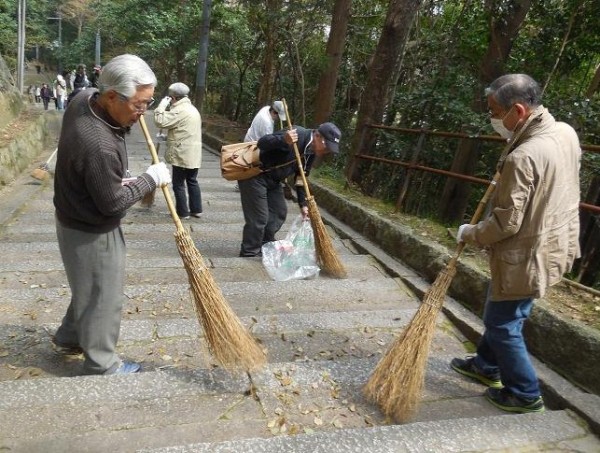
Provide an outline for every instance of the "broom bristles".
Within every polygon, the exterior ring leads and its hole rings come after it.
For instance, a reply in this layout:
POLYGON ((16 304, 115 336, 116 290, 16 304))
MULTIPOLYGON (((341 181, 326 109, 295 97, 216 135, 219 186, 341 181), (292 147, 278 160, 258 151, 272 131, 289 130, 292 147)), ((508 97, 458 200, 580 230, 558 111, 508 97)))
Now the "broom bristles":
POLYGON ((401 335, 394 341, 385 355, 379 362, 363 390, 366 397, 373 402, 377 404, 385 415, 393 418, 400 423, 406 422, 411 418, 418 408, 424 383, 425 373, 430 346, 435 332, 437 316, 444 302, 446 293, 456 272, 455 267, 451 264, 438 274, 437 278, 424 297, 420 306, 412 319, 401 335))
POLYGON ((49 176, 49 170, 47 165, 45 164, 44 164, 39 167, 33 170, 31 174, 32 177, 39 180, 44 180, 48 178, 49 176))
POLYGON ((197 316, 203 327, 209 350, 223 367, 229 369, 240 368, 246 371, 256 370, 266 363, 266 355, 264 351, 243 325, 226 301, 212 276, 203 259, 186 230, 178 230, 175 234, 178 250, 185 266, 193 295, 197 316))
POLYGON ((307 204, 312 228, 314 233, 316 254, 322 271, 326 274, 332 277, 341 279, 347 277, 347 273, 334 248, 329 235, 325 227, 316 203, 313 196, 307 197, 307 204))

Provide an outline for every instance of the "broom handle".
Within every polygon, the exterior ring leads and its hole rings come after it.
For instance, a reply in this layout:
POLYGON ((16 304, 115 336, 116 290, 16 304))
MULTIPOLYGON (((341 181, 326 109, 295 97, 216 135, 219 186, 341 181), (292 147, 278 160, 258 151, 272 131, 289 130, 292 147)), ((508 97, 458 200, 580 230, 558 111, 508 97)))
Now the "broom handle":
MULTIPOLYGON (((301 176, 306 194, 308 200, 311 196, 311 195, 307 180, 303 169, 302 162, 298 148, 296 142, 293 142, 293 146, 296 158, 300 172, 300 176, 301 176)), ((282 101, 284 108, 288 125, 288 129, 291 131, 293 128, 285 98, 282 98, 282 101)))
POLYGON ((58 148, 57 146, 50 156, 46 162, 46 165, 50 165, 49 164, 56 154, 58 150, 58 148))
MULTIPOLYGON (((171 196, 168 185, 164 185, 162 189, 168 208, 175 224, 178 230, 184 230, 183 226, 177 213, 173 202, 171 196)), ((142 115, 139 119, 139 123, 141 127, 149 149, 152 159, 153 164, 159 163, 159 160, 157 152, 153 142, 146 125, 144 116, 142 115)))

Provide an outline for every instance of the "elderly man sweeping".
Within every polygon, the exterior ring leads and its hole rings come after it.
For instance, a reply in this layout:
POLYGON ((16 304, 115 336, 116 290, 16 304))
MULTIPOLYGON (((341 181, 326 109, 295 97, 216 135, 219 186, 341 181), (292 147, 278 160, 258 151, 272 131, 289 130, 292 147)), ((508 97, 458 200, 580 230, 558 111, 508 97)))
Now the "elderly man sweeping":
POLYGON ((544 405, 535 371, 530 360, 522 333, 523 325, 531 311, 534 299, 544 295, 548 287, 557 283, 579 255, 579 205, 580 197, 579 174, 581 152, 577 133, 568 125, 557 121, 541 104, 541 90, 536 81, 524 74, 509 74, 496 79, 486 91, 492 126, 504 138, 511 140, 514 134, 519 135, 499 170, 501 174, 492 203, 490 216, 475 225, 462 225, 459 229, 457 240, 487 248, 490 252, 491 281, 483 319, 486 328, 477 349, 477 356, 465 359, 454 358, 450 364, 454 370, 488 386, 485 395, 488 401, 502 410, 521 413, 544 411, 544 405))

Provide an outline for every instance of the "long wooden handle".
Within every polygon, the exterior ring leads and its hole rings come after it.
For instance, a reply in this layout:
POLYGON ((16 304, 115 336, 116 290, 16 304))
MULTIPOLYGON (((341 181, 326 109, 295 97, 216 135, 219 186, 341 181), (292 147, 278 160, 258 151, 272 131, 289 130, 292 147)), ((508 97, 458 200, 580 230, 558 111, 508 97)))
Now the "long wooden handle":
MULTIPOLYGON (((149 132, 143 115, 139 119, 139 123, 143 132, 147 145, 151 155, 153 164, 159 163, 158 153, 157 152, 149 132)), ((182 223, 177 213, 169 190, 168 185, 164 185, 162 189, 168 208, 175 224, 178 230, 183 230, 184 228, 182 223)))
MULTIPOLYGON (((294 142, 293 145, 294 150, 298 166, 300 171, 300 175, 302 179, 307 198, 311 198, 311 195, 307 180, 304 171, 298 147, 296 142, 294 142)), ((291 131, 293 128, 285 98, 282 98, 282 101, 284 108, 288 125, 288 129, 291 131)))

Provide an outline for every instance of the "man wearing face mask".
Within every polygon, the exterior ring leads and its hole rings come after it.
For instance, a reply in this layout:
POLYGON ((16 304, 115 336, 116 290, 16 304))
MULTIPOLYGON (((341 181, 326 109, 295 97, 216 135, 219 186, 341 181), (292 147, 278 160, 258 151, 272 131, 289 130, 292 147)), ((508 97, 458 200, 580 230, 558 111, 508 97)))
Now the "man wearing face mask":
POLYGON ((486 90, 492 125, 498 133, 509 140, 510 150, 499 169, 501 173, 494 195, 489 216, 475 225, 461 225, 456 240, 489 248, 491 280, 483 317, 485 331, 478 346, 476 356, 465 359, 456 358, 451 361, 451 367, 456 371, 488 386, 485 395, 488 401, 500 409, 512 412, 540 412, 545 409, 535 371, 531 363, 522 334, 523 323, 528 318, 535 298, 543 297, 548 287, 559 282, 563 274, 571 269, 574 259, 579 258, 579 173, 581 152, 578 137, 571 126, 557 121, 541 104, 541 91, 539 85, 529 76, 522 74, 509 74, 496 79, 486 90))

